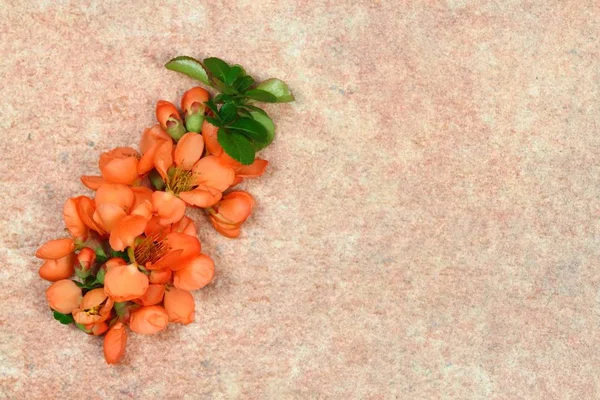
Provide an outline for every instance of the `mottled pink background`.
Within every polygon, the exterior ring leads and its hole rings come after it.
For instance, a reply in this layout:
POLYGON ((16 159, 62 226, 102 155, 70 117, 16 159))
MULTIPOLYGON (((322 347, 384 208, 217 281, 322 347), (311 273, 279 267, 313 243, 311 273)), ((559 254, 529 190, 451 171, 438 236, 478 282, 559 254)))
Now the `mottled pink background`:
POLYGON ((0 0, 0 117, 1 131, 0 204, 0 397, 14 399, 82 398, 331 399, 600 399, 600 288, 600 131, 600 3, 594 0, 302 1, 46 1, 0 0), (244 185, 258 200, 258 208, 238 241, 218 236, 198 212, 199 232, 205 251, 214 258, 218 269, 214 284, 197 293, 197 322, 150 337, 131 336, 123 364, 105 366, 100 340, 54 322, 43 297, 48 284, 39 278, 33 253, 39 244, 62 234, 61 209, 66 197, 89 193, 78 181, 79 174, 95 174, 98 154, 115 146, 136 145, 143 128, 154 123, 153 108, 158 98, 174 101, 195 82, 162 68, 167 59, 182 54, 203 57, 214 55, 244 65, 256 78, 280 77, 288 82, 297 98, 296 103, 267 107, 277 126, 277 141, 262 154, 272 163, 264 177, 244 185))

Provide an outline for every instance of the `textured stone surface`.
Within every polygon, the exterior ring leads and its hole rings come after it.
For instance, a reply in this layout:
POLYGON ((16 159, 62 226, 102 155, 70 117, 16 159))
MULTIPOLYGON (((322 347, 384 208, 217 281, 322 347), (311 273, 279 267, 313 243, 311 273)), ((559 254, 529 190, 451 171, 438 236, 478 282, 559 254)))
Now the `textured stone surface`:
POLYGON ((600 3, 594 0, 366 1, 241 1, 237 2, 59 1, 0 0, 1 33, 0 90, 1 159, 0 173, 0 397, 15 399, 70 398, 261 398, 412 399, 459 398, 504 399, 599 398, 600 242, 600 98, 600 3), (98 154, 117 145, 135 145, 143 128, 153 123, 153 106, 159 98, 176 101, 194 82, 161 67, 166 60, 179 54, 219 56, 241 64, 259 79, 275 76, 288 81, 298 99, 294 104, 269 107, 278 129, 276 142, 262 154, 272 163, 264 177, 244 184, 258 199, 258 211, 245 226, 242 239, 232 241, 217 235, 199 213, 199 232, 205 251, 215 259, 218 271, 213 285, 197 293, 197 322, 150 337, 131 336, 122 366, 104 365, 100 340, 54 322, 42 295, 48 284, 39 278, 33 253, 39 244, 62 234, 61 207, 66 197, 89 192, 78 183, 78 175, 95 173, 98 154))

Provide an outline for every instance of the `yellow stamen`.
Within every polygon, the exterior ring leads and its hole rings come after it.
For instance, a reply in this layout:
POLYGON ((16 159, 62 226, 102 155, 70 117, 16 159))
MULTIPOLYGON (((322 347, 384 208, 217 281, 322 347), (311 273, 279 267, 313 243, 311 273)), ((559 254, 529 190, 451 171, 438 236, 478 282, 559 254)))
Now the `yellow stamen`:
POLYGON ((176 194, 183 192, 192 190, 195 185, 196 187, 195 180, 196 182, 195 175, 192 171, 178 168, 176 167, 170 176, 167 183, 167 188, 176 194))
POLYGON ((166 240, 160 233, 156 233, 156 234, 146 237, 139 243, 136 246, 134 250, 135 261, 138 265, 145 266, 149 262, 153 263, 158 261, 162 257, 170 250, 166 240))

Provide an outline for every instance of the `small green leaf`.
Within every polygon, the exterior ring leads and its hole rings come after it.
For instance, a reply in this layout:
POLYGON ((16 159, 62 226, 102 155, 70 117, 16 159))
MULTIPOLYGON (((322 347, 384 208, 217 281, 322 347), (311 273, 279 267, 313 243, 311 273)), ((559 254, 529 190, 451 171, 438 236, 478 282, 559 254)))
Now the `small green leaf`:
POLYGON ((185 56, 181 56, 172 59, 167 63, 165 65, 166 68, 170 70, 182 73, 204 83, 204 84, 211 85, 206 71, 202 65, 199 61, 191 57, 185 56))
POLYGON ((232 85, 238 78, 242 76, 244 72, 241 66, 237 65, 233 65, 229 70, 226 76, 225 77, 225 83, 228 85, 232 85))
POLYGON ((240 78, 231 86, 234 86, 238 91, 242 93, 244 92, 252 86, 255 82, 255 80, 250 76, 245 76, 240 78))
POLYGON ((209 99, 205 104, 215 115, 216 118, 219 118, 219 112, 218 108, 213 99, 209 99))
POLYGON ((251 111, 260 113, 266 116, 268 116, 266 112, 262 109, 253 105, 247 104, 246 103, 243 107, 251 111))
POLYGON ((275 96, 276 102, 281 103, 294 101, 294 97, 291 93, 286 83, 281 80, 273 78, 263 81, 255 88, 259 90, 265 91, 275 96))
POLYGON ((273 141, 275 132, 275 127, 273 122, 269 116, 262 110, 257 109, 261 111, 254 111, 250 112, 251 117, 257 122, 264 126, 267 132, 266 140, 255 140, 254 144, 257 152, 258 151, 266 147, 273 141))
POLYGON ((230 103, 225 103, 221 108, 219 112, 219 114, 224 125, 232 121, 236 118, 237 114, 237 108, 234 104, 230 103))
POLYGON ((57 311, 54 311, 53 314, 54 318, 60 322, 62 324, 70 324, 74 322, 73 316, 70 314, 63 314, 57 311))
POLYGON ((252 89, 245 92, 244 95, 250 98, 258 101, 270 103, 274 103, 277 102, 277 97, 274 95, 266 91, 262 90, 254 89, 252 89))
POLYGON ((238 94, 238 91, 232 87, 226 86, 222 88, 222 92, 226 95, 234 95, 238 94))
POLYGON ((215 57, 213 57, 204 59, 204 65, 210 72, 213 75, 217 78, 222 82, 226 82, 226 77, 231 67, 224 61, 220 59, 215 57))
POLYGON ((97 282, 103 285, 104 283, 104 282, 106 271, 104 268, 100 268, 96 276, 96 278, 97 282))
POLYGON ((226 153, 234 159, 245 165, 249 165, 254 162, 255 154, 254 146, 250 140, 242 134, 234 132, 228 132, 222 128, 218 132, 217 138, 219 143, 223 148, 226 153))
POLYGON ((251 118, 241 117, 235 121, 231 124, 226 127, 231 130, 237 130, 243 132, 247 136, 254 140, 264 141, 267 140, 267 129, 260 123, 251 118))
POLYGON ((221 120, 216 118, 210 117, 206 117, 205 120, 211 124, 218 127, 222 126, 222 124, 221 120))

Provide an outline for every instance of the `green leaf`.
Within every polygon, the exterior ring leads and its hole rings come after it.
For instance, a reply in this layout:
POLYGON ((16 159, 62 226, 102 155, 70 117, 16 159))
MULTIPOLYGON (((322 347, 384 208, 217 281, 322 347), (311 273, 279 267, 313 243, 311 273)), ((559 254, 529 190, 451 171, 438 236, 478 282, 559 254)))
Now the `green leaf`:
POLYGON ((219 112, 223 124, 226 124, 232 121, 236 118, 237 114, 237 108, 234 104, 230 103, 225 103, 221 108, 219 112))
POLYGON ((262 141, 260 142, 267 140, 268 135, 265 126, 251 118, 245 117, 241 117, 235 121, 231 124, 227 126, 228 129, 233 130, 237 130, 243 132, 244 134, 252 139, 262 141))
POLYGON ((129 257, 126 251, 116 251, 111 249, 111 257, 116 257, 121 258, 125 261, 129 263, 129 257))
POLYGON ((63 314, 57 311, 54 311, 53 314, 55 319, 59 321, 62 324, 66 324, 64 325, 70 324, 74 322, 73 316, 70 314, 63 314))
POLYGON ((254 162, 255 154, 254 146, 250 140, 242 134, 234 132, 229 132, 222 128, 218 132, 217 138, 219 143, 223 148, 226 153, 234 159, 245 165, 249 165, 254 162))
POLYGON ((96 276, 96 281, 99 283, 103 285, 104 283, 104 282, 106 271, 104 268, 100 268, 96 276))
POLYGON ((259 90, 265 91, 271 94, 276 97, 276 102, 281 103, 294 101, 294 97, 291 93, 286 83, 281 80, 274 78, 263 81, 255 88, 259 90))
POLYGON ((246 103, 243 107, 251 111, 260 113, 266 116, 268 116, 266 112, 262 109, 253 105, 247 104, 246 103))
POLYGON ((238 94, 238 91, 236 89, 226 86, 222 88, 222 92, 226 95, 234 95, 238 94))
POLYGON ((273 103, 277 102, 277 97, 274 95, 266 91, 262 90, 254 89, 252 89, 245 92, 244 95, 252 99, 263 102, 273 103))
POLYGON ((219 118, 219 112, 218 108, 213 99, 209 99, 205 104, 215 115, 216 118, 219 118))
POLYGON ((222 126, 222 124, 221 120, 216 118, 210 117, 206 117, 205 120, 211 124, 218 127, 222 126))
POLYGON ((261 111, 251 111, 250 114, 253 119, 257 122, 264 126, 267 132, 267 137, 263 140, 255 140, 254 144, 257 152, 258 151, 266 147, 273 141, 275 132, 275 127, 273 122, 269 116, 262 110, 257 109, 261 111))
POLYGON ((215 57, 214 57, 204 59, 204 63, 205 67, 209 70, 209 72, 217 78, 222 82, 226 82, 226 77, 231 67, 224 61, 220 59, 215 57))
POLYGON ((238 91, 242 93, 244 92, 252 86, 255 82, 255 80, 250 76, 246 76, 239 78, 233 85, 238 91))
POLYGON ((225 82, 227 85, 231 85, 240 77, 244 74, 243 68, 242 67, 238 65, 233 65, 229 70, 225 77, 225 82))
POLYGON ((165 64, 165 67, 170 70, 182 73, 205 84, 210 85, 210 82, 206 71, 202 65, 199 61, 191 57, 185 56, 182 56, 174 58, 165 64))

